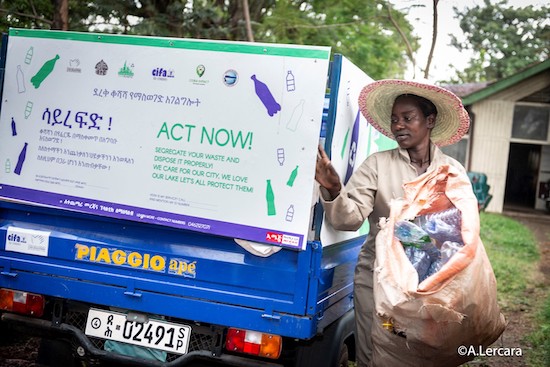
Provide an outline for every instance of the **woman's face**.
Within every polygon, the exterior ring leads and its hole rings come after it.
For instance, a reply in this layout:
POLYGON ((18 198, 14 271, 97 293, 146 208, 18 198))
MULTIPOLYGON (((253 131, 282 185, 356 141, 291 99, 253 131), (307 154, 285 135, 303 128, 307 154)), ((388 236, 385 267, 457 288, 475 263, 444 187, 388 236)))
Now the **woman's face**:
POLYGON ((430 133, 435 124, 435 114, 425 117, 414 96, 400 96, 395 101, 392 109, 391 120, 391 131, 400 147, 406 149, 413 148, 418 146, 423 143, 429 143, 430 133))

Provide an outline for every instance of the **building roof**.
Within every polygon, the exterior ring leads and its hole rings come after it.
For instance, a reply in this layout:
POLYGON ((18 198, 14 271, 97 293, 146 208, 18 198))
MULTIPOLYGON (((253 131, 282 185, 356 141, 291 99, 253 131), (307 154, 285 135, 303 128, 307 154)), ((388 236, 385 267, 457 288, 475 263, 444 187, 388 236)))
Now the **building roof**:
POLYGON ((486 87, 491 83, 489 82, 479 82, 477 83, 451 84, 442 84, 441 87, 446 89, 452 92, 457 96, 462 98, 486 87))
MULTIPOLYGON (((462 98, 463 104, 466 106, 471 105, 479 101, 487 98, 503 90, 507 89, 520 82, 532 76, 550 69, 550 59, 549 59, 534 65, 508 77, 492 83, 487 83, 484 87, 480 85, 482 83, 470 83, 474 85, 465 84, 465 86, 461 92, 461 86, 444 86, 444 88, 449 89, 462 98), (458 93, 451 88, 457 88, 458 93)), ((545 103, 550 103, 550 88, 546 88, 542 91, 538 93, 544 93, 544 96, 539 96, 541 101, 545 103)))

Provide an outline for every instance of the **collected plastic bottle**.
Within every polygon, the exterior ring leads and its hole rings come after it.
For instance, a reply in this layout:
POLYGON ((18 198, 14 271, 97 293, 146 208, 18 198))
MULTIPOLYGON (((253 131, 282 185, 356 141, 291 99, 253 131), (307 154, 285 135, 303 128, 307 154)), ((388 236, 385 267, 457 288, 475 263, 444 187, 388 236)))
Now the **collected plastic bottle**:
POLYGON ((426 231, 431 238, 441 244, 447 241, 462 243, 461 228, 461 212, 455 207, 442 211, 419 216, 415 221, 417 223, 426 231))
POLYGON ((430 267, 432 263, 431 259, 427 252, 413 246, 405 246, 404 249, 406 255, 409 260, 418 274, 419 282, 421 282, 428 276, 430 267))
POLYGON ((424 280, 429 274, 429 270, 432 263, 438 261, 440 257, 440 252, 428 234, 419 226, 409 221, 399 221, 395 223, 394 235, 401 242, 404 247, 405 253, 413 266, 418 272, 420 282, 424 280))
POLYGON ((432 263, 428 272, 430 276, 431 275, 437 273, 451 258, 455 254, 463 247, 463 244, 461 243, 449 241, 445 241, 442 245, 440 251, 440 259, 432 263))
POLYGON ((420 248, 425 244, 431 243, 431 239, 429 235, 419 226, 409 221, 402 220, 395 223, 394 234, 404 246, 412 246, 420 248))

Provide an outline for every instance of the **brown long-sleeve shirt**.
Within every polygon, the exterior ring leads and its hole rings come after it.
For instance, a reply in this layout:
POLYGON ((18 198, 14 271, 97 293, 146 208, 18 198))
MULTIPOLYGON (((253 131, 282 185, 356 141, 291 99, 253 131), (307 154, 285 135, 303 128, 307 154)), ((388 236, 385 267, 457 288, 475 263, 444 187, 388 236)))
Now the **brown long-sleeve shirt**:
MULTIPOLYGON (((389 217, 391 200, 403 196, 403 184, 412 180, 418 176, 416 169, 410 162, 410 158, 406 150, 399 147, 395 149, 376 153, 369 156, 354 173, 335 199, 331 200, 327 190, 321 187, 321 201, 325 211, 325 217, 336 230, 357 230, 368 219, 370 227, 370 231, 363 249, 371 260, 374 261, 375 245, 375 237, 379 230, 378 222, 381 217, 389 217)), ((448 164, 459 168, 460 171, 467 175, 463 166, 453 158, 446 155, 436 146, 431 142, 431 162, 427 170, 429 172, 444 164, 448 164)), ((369 264, 371 268, 373 264, 369 264)))

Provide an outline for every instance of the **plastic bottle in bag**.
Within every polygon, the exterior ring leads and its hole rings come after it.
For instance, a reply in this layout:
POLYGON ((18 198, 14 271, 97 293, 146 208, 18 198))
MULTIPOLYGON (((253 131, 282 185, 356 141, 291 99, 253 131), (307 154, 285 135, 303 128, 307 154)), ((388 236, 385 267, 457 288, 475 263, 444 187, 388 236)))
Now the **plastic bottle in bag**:
POLYGON ((429 276, 437 272, 448 262, 451 257, 463 247, 463 244, 461 243, 449 241, 445 241, 441 247, 440 252, 441 256, 438 260, 432 263, 428 271, 428 276, 429 276))
POLYGON ((461 228, 461 212, 456 208, 454 207, 443 211, 432 213, 420 216, 415 219, 415 223, 421 226, 431 238, 435 240, 441 244, 447 241, 462 243, 461 228))
POLYGON ((440 259, 440 252, 433 242, 429 235, 419 226, 409 221, 399 221, 395 224, 394 235, 401 242, 404 247, 405 253, 411 263, 418 273, 420 281, 424 280, 429 274, 429 270, 432 263, 440 259))

